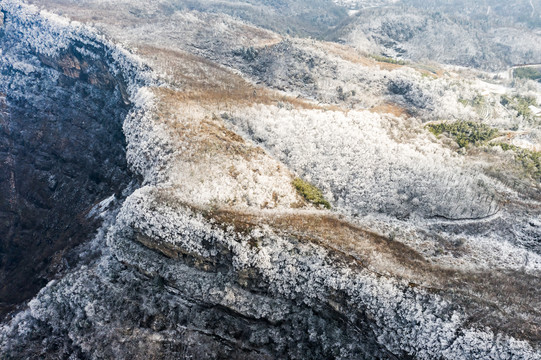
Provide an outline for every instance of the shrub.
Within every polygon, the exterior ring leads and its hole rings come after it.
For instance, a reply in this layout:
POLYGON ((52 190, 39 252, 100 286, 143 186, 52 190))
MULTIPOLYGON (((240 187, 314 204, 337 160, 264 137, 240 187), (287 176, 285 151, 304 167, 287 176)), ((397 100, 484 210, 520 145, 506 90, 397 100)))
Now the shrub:
POLYGON ((466 106, 470 104, 470 102, 468 100, 460 98, 459 100, 458 98, 458 102, 460 103, 464 106, 466 106))
POLYGON ((504 151, 513 151, 515 155, 515 159, 524 169, 527 174, 531 175, 534 180, 541 182, 541 152, 533 151, 526 149, 521 148, 514 145, 509 144, 505 143, 496 143, 490 145, 497 146, 501 147, 504 151))
POLYGON ((251 46, 249 47, 244 47, 240 49, 234 50, 233 53, 236 56, 240 56, 245 60, 249 62, 251 62, 255 60, 259 54, 259 50, 251 46))
POLYGON ((331 207, 330 203, 324 199, 322 192, 318 188, 306 181, 300 178, 296 178, 293 180, 293 184, 297 191, 307 200, 312 203, 316 205, 322 205, 329 210, 331 207))
POLYGON ((462 148, 467 146, 470 144, 478 146, 498 136, 498 130, 490 127, 484 124, 470 121, 457 121, 459 122, 449 123, 430 124, 426 126, 433 134, 437 136, 445 132, 453 136, 458 145, 462 148))
POLYGON ((534 68, 528 67, 530 68, 518 68, 514 69, 514 77, 519 78, 537 80, 537 81, 541 81, 541 68, 534 68))
POLYGON ((535 104, 535 99, 531 97, 523 97, 517 96, 515 106, 514 106, 518 113, 524 117, 524 118, 528 118, 532 116, 531 110, 530 110, 529 106, 535 104))
POLYGON ((407 61, 394 59, 390 57, 377 55, 372 55, 371 57, 375 60, 379 62, 384 62, 399 65, 405 65, 408 63, 406 62, 407 61))
POLYGON ((531 105, 537 105, 535 98, 531 97, 525 97, 518 95, 511 97, 504 95, 500 98, 500 103, 505 106, 513 109, 517 111, 519 115, 527 119, 532 117, 532 113, 529 107, 531 105))

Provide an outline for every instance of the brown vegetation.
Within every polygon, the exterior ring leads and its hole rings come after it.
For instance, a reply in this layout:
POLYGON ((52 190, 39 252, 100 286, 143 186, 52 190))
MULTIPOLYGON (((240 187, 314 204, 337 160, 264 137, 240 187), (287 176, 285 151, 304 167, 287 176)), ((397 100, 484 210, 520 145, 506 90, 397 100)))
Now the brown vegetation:
POLYGON ((410 117, 411 115, 407 109, 396 104, 390 103, 385 103, 378 105, 370 109, 371 112, 381 114, 391 114, 398 117, 410 117))
POLYGON ((312 242, 324 247, 348 264, 368 270, 380 276, 392 277, 407 282, 409 286, 421 288, 449 299, 465 308, 472 322, 477 322, 489 326, 496 332, 503 332, 520 339, 533 340, 541 338, 541 302, 541 289, 535 286, 537 277, 518 271, 503 271, 499 268, 492 271, 463 271, 439 266, 425 259, 423 255, 406 245, 400 242, 364 229, 332 215, 301 212, 286 214, 264 212, 258 213, 242 213, 225 209, 217 209, 210 213, 204 213, 207 217, 211 218, 225 228, 231 225, 240 233, 248 234, 254 229, 266 224, 277 233, 287 237, 293 237, 301 241, 312 242))
POLYGON ((234 107, 243 106, 250 106, 255 104, 276 105, 280 103, 290 104, 293 108, 331 110, 342 110, 338 107, 330 105, 321 105, 299 98, 285 95, 281 93, 251 84, 239 75, 204 58, 183 52, 147 46, 138 48, 139 53, 153 62, 160 68, 165 69, 168 75, 173 76, 173 83, 178 86, 178 90, 162 89, 158 90, 168 98, 172 98, 178 102, 205 106, 212 105, 213 109, 225 111, 234 107))
POLYGON ((322 41, 319 44, 326 52, 336 56, 342 59, 350 62, 355 64, 359 64, 363 66, 375 66, 377 62, 375 60, 360 54, 353 48, 349 46, 336 43, 322 41))

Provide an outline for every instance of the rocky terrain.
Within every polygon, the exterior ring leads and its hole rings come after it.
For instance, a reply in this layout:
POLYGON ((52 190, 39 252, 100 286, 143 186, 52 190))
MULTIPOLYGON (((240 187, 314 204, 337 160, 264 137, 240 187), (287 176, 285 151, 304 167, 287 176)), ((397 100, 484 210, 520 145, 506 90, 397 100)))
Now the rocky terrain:
POLYGON ((2 116, 1 161, 4 167, 1 175, 0 216, 1 250, 0 271, 1 287, 0 294, 2 315, 15 305, 29 299, 61 270, 71 266, 70 250, 92 237, 101 222, 88 211, 105 197, 121 198, 123 190, 131 180, 126 161, 124 136, 122 132, 122 123, 129 109, 125 85, 121 74, 115 74, 111 69, 111 62, 102 43, 83 40, 71 42, 55 54, 29 45, 28 35, 16 30, 27 26, 23 21, 8 17, 1 31, 2 65, 2 116))
MULTIPOLYGON (((415 2, 247 1, 226 2, 204 1, 33 1, 31 6, 17 0, 1 0, 3 19, 0 33, 2 98, 0 152, 4 170, 0 176, 0 300, 4 317, 0 330, 1 359, 285 359, 537 359, 541 357, 541 211, 540 118, 541 86, 536 82, 447 64, 458 64, 499 70, 508 64, 538 60, 535 45, 524 52, 517 47, 506 60, 478 45, 498 47, 496 40, 475 42, 470 48, 490 56, 477 63, 457 57, 465 51, 429 52, 414 39, 457 21, 452 9, 444 9, 443 21, 430 20, 420 12, 399 12, 415 2), (402 15, 432 25, 405 31, 402 15)), ((535 36, 535 24, 529 21, 519 36, 535 36)), ((478 21, 478 11, 472 11, 469 20, 478 21)), ((506 11, 492 5, 499 16, 506 11)))

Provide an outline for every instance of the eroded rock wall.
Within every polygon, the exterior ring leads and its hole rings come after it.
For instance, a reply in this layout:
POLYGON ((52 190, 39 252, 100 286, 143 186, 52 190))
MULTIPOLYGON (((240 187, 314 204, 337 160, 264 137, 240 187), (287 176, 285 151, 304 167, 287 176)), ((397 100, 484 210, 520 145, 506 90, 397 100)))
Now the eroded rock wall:
POLYGON ((1 61, 0 162, 3 166, 0 175, 0 315, 33 296, 50 280, 77 261, 76 256, 69 254, 69 250, 91 237, 101 222, 95 217, 89 216, 90 209, 98 202, 113 195, 120 199, 122 191, 131 180, 125 157, 125 141, 122 129, 122 122, 129 108, 124 80, 110 69, 111 58, 103 45, 85 40, 67 42, 65 47, 53 52, 47 53, 26 43, 32 31, 39 28, 39 24, 28 25, 14 13, 5 12, 0 37, 1 61))

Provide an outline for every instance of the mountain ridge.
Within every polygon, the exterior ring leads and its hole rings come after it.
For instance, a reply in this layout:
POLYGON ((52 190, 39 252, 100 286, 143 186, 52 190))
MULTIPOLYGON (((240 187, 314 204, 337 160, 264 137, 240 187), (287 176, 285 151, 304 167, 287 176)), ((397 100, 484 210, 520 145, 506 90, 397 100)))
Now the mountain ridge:
MULTIPOLYGON (((138 80, 125 87, 132 107, 123 122, 127 162, 141 183, 128 188, 125 201, 101 213, 106 222, 83 250, 98 255, 42 289, 26 309, 0 328, 0 345, 7 358, 72 356, 76 358, 286 358, 439 358, 504 357, 530 359, 539 355, 539 313, 535 304, 541 261, 537 242, 539 201, 528 194, 540 185, 516 168, 500 169, 513 155, 488 147, 460 150, 450 135, 437 138, 423 126, 442 117, 479 119, 478 88, 486 89, 486 82, 471 76, 443 67, 433 72, 377 60, 348 47, 273 34, 227 16, 207 26, 207 14, 195 12, 162 15, 159 10, 147 17, 98 25, 107 37, 131 49, 135 56, 119 48, 117 62, 138 80), (299 176, 318 186, 333 208, 329 212, 310 203, 291 184, 299 176), (169 28, 154 28, 151 23, 162 18, 172 19, 169 28), (514 184, 503 184, 491 171, 502 178, 516 176, 514 184), (206 24, 194 33, 193 24, 206 24), (386 112, 389 103, 396 113, 386 112)), ((493 91, 483 98, 502 132, 517 123, 535 139, 535 119, 512 115, 499 101, 502 95, 493 91)), ((42 18, 37 9, 29 8, 37 34, 49 31, 51 23, 70 34, 86 27, 42 18)), ((25 35, 11 19, 23 14, 5 5, 20 3, 1 1, 8 25, 25 35)), ((59 4, 59 9, 78 13, 78 6, 59 4)))

